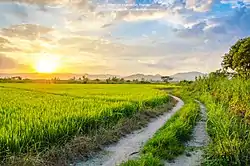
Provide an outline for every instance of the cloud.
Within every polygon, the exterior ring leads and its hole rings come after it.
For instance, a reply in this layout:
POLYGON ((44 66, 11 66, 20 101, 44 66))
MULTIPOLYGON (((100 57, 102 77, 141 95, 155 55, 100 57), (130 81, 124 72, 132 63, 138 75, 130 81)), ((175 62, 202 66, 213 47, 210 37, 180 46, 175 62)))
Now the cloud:
POLYGON ((6 43, 10 43, 9 40, 3 37, 0 37, 0 45, 4 45, 6 43))
POLYGON ((49 32, 53 30, 50 28, 45 27, 40 25, 30 24, 21 24, 19 25, 14 25, 7 28, 3 28, 0 33, 2 35, 8 37, 17 37, 21 39, 34 40, 38 38, 44 34, 48 33, 49 32))
POLYGON ((0 53, 3 52, 14 52, 19 50, 17 47, 13 46, 9 40, 10 39, 5 38, 7 37, 1 37, 0 35, 0 53))
POLYGON ((186 6, 184 6, 188 9, 193 9, 194 11, 205 12, 203 11, 208 11, 211 7, 214 1, 215 0, 186 0, 186 6))
POLYGON ((27 65, 21 64, 18 63, 17 60, 14 59, 6 56, 2 54, 0 54, 0 67, 1 71, 3 71, 7 69, 17 69, 21 70, 29 68, 27 65))
POLYGON ((159 59, 153 63, 149 61, 150 62, 139 62, 145 67, 158 71, 166 70, 171 72, 175 72, 178 70, 179 72, 192 71, 190 70, 201 71, 206 72, 212 69, 216 70, 220 64, 221 58, 216 54, 219 52, 214 52, 208 53, 204 52, 199 54, 199 56, 195 55, 195 53, 188 54, 179 56, 169 56, 159 59))
MULTIPOLYGON (((0 1, 0 53, 4 55, 5 59, 9 58, 22 64, 33 64, 40 55, 48 54, 59 56, 65 68, 72 70, 100 72, 105 71, 125 73, 142 72, 173 72, 183 70, 211 70, 220 66, 221 55, 228 50, 229 46, 238 39, 250 35, 250 15, 249 0, 239 2, 235 0, 230 1, 210 0, 162 0, 165 4, 165 10, 149 10, 145 11, 127 10, 120 11, 108 10, 103 10, 94 3, 90 4, 83 0, 75 1, 64 0, 60 1, 47 0, 33 1, 29 0, 4 1, 0 1)), ((124 1, 119 1, 119 3, 124 3, 124 1)), ((14 61, 14 65, 18 66, 14 61)))
POLYGON ((185 28, 181 29, 177 30, 179 29, 176 30, 177 35, 182 38, 198 38, 202 37, 203 33, 204 35, 204 30, 207 25, 207 23, 205 22, 200 22, 196 24, 195 24, 190 27, 185 28))
POLYGON ((10 69, 15 68, 17 64, 16 65, 16 61, 15 61, 11 58, 4 56, 0 54, 0 69, 10 69))
MULTIPOLYGON (((77 5, 82 4, 80 5, 85 5, 87 4, 87 0, 80 0, 76 1, 66 0, 12 0, 12 2, 25 3, 29 4, 44 5, 61 5, 72 4, 77 5)), ((9 0, 0 0, 0 2, 9 2, 9 0)))

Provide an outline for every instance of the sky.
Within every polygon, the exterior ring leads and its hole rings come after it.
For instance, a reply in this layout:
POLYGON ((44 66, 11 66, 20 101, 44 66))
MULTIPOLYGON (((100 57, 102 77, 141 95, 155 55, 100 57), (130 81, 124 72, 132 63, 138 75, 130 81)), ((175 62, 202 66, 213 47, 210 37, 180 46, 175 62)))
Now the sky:
POLYGON ((84 0, 0 0, 0 73, 37 72, 39 67, 43 68, 57 66, 54 72, 102 74, 111 74, 128 75, 134 73, 157 74, 171 74, 190 71, 210 72, 220 68, 222 57, 237 40, 250 35, 250 0, 128 0, 94 0, 90 1, 84 0))

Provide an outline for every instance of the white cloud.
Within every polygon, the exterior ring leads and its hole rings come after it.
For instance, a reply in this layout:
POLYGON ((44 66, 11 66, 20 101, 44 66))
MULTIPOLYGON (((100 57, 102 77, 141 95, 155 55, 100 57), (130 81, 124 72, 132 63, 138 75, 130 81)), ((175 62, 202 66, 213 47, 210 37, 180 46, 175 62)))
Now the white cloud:
MULTIPOLYGON (((124 73, 145 72, 163 73, 187 70, 198 70, 205 71, 212 70, 219 66, 221 60, 220 56, 226 51, 232 43, 239 38, 250 34, 250 12, 247 6, 242 5, 233 9, 231 8, 226 11, 213 11, 212 5, 221 5, 227 1, 211 0, 188 0, 184 1, 178 0, 168 0, 168 9, 164 11, 122 11, 118 12, 90 11, 88 5, 83 1, 74 1, 74 4, 67 1, 36 1, 14 5, 8 1, 0 2, 0 10, 5 12, 0 14, 0 29, 0 52, 13 59, 19 59, 23 63, 28 63, 30 59, 44 52, 51 54, 59 55, 63 60, 65 65, 75 71, 79 70, 84 72, 88 69, 97 72, 106 70, 110 72, 124 73)), ((237 4, 235 0, 226 2, 232 4, 237 4)), ((250 0, 244 0, 245 4, 250 0)))
POLYGON ((193 9, 194 11, 205 12, 203 11, 208 11, 210 8, 213 2, 213 0, 186 0, 186 8, 189 9, 193 9))

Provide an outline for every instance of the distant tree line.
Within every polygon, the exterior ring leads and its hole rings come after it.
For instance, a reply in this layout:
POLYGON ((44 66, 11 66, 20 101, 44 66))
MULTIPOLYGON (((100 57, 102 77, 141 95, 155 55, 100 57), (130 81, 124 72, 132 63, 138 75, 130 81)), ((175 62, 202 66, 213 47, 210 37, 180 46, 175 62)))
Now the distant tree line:
POLYGON ((173 78, 169 76, 162 76, 161 78, 163 82, 169 83, 169 82, 173 80, 173 78))
POLYGON ((0 83, 53 83, 64 84, 62 83, 69 84, 123 84, 125 83, 130 84, 128 83, 135 84, 142 84, 161 83, 168 83, 174 79, 169 76, 163 76, 161 77, 162 81, 146 80, 145 78, 129 80, 125 80, 124 78, 115 77, 117 76, 107 78, 102 80, 97 78, 98 79, 92 79, 92 80, 87 77, 87 75, 84 75, 80 77, 73 77, 67 80, 61 80, 60 78, 56 77, 54 77, 50 79, 33 79, 23 78, 19 76, 11 77, 0 78, 0 83))
POLYGON ((14 76, 16 77, 10 77, 0 78, 0 83, 45 83, 64 84, 126 84, 132 83, 130 84, 149 84, 154 82, 152 80, 148 81, 144 79, 139 80, 139 79, 130 80, 126 80, 123 78, 114 77, 110 77, 106 79, 103 80, 99 79, 94 79, 92 80, 87 77, 88 76, 77 77, 79 78, 73 77, 67 80, 61 80, 60 78, 56 77, 49 79, 26 79, 28 78, 23 79, 23 78, 19 76, 14 76))

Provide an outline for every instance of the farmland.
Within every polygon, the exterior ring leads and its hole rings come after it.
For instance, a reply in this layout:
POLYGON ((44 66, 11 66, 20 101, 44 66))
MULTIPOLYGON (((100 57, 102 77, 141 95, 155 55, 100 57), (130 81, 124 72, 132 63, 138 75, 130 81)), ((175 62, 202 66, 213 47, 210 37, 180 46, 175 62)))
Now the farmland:
POLYGON ((106 127, 114 125, 117 121, 123 117, 129 117, 139 111, 142 111, 146 108, 152 108, 167 102, 169 98, 165 92, 157 89, 163 87, 163 85, 76 85, 36 84, 0 84, 0 146, 1 158, 7 154, 22 153, 26 153, 32 151, 40 151, 47 147, 49 147, 55 143, 59 143, 69 139, 74 136, 95 131, 101 127, 106 127))
MULTIPOLYGON (((37 153, 59 144, 63 144, 78 136, 92 133, 104 128, 105 132, 115 136, 114 140, 117 141, 125 134, 123 132, 116 138, 119 128, 115 131, 105 129, 114 127, 117 128, 118 121, 126 117, 131 118, 130 122, 142 121, 146 117, 138 118, 137 114, 141 112, 145 112, 146 108, 153 108, 170 101, 170 99, 166 92, 159 90, 161 88, 166 88, 166 85, 113 84, 73 84, 0 84, 0 133, 1 152, 1 157, 17 154, 37 153)), ((249 95, 250 86, 249 81, 238 77, 230 79, 222 75, 212 73, 208 76, 203 78, 198 78, 195 82, 183 86, 179 89, 174 91, 174 94, 181 97, 185 102, 184 107, 167 122, 141 150, 141 157, 137 160, 130 160, 123 165, 161 165, 161 159, 167 160, 175 158, 185 150, 184 143, 191 138, 191 132, 199 115, 199 109, 197 104, 194 99, 201 101, 206 105, 208 118, 207 123, 207 129, 210 139, 208 146, 204 150, 204 161, 199 161, 206 165, 249 165, 249 150, 250 146, 249 123, 249 95)), ((94 137, 98 143, 105 144, 110 144, 110 137, 103 138, 101 134, 97 132, 98 138, 94 137)), ((129 127, 126 120, 118 126, 124 126, 123 130, 129 127)), ((68 155, 66 151, 59 149, 59 153, 64 153, 68 155)), ((80 139, 78 146, 85 140, 80 139)), ((146 122, 142 122, 142 127, 146 125, 146 122)), ((134 130, 140 128, 132 127, 134 130)))

